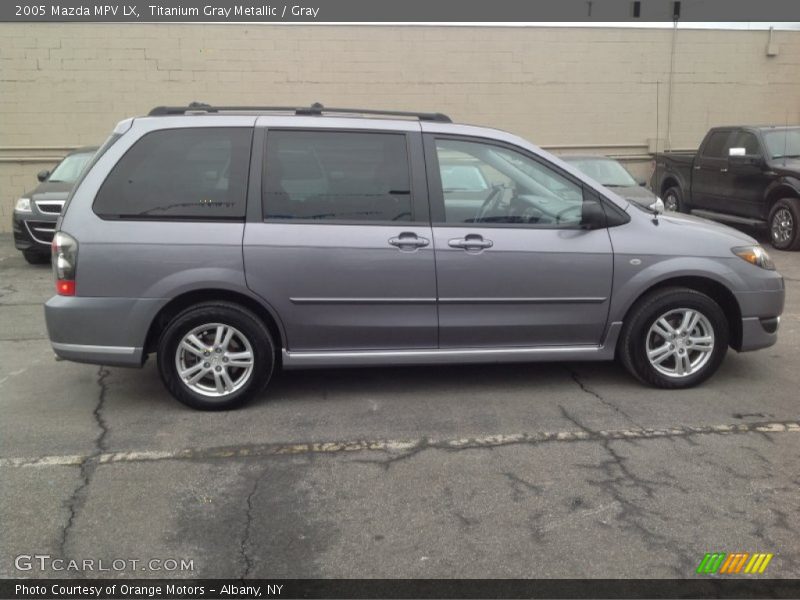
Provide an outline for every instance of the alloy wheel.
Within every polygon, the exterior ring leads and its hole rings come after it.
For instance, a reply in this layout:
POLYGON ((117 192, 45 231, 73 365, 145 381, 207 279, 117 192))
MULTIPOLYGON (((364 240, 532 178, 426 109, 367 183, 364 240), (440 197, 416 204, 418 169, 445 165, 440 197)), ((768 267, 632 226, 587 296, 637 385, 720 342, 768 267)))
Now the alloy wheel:
POLYGON ((655 320, 647 333, 646 346, 647 357, 652 367, 661 374, 673 378, 683 378, 697 373, 708 363, 715 347, 715 337, 713 328, 708 318, 696 309, 681 308, 668 311, 655 320))
POLYGON ((209 323, 194 328, 183 336, 176 350, 175 361, 178 374, 182 382, 195 393, 212 398, 221 398, 229 395, 241 388, 248 380, 252 374, 254 365, 254 355, 251 343, 243 333, 232 326, 221 323, 209 323))
POLYGON ((783 244, 788 243, 793 234, 794 226, 793 218, 791 212, 785 208, 780 208, 773 216, 771 224, 771 232, 773 243, 783 244))

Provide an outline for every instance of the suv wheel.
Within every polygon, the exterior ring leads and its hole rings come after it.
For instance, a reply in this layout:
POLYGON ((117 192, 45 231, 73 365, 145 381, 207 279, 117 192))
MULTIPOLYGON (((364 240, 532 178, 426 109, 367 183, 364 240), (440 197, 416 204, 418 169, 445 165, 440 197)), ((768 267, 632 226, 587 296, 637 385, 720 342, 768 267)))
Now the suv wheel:
POLYGON ((25 259, 29 264, 36 265, 49 263, 51 258, 50 254, 37 251, 33 250, 26 250, 22 252, 25 259))
POLYGON ((263 389, 270 379, 274 366, 274 347, 269 332, 257 316, 239 305, 225 302, 210 302, 197 305, 182 312, 171 321, 160 337, 158 348, 158 366, 161 377, 169 391, 182 403, 199 410, 224 410, 238 407, 263 389))
POLYGON ((623 328, 619 349, 620 358, 627 369, 642 382, 658 387, 671 389, 692 387, 707 379, 717 370, 727 351, 729 336, 729 328, 726 317, 719 305, 706 295, 691 289, 674 287, 658 290, 643 298, 633 309, 623 328))
POLYGON ((672 212, 680 212, 682 207, 682 198, 680 189, 677 187, 670 187, 665 191, 663 200, 664 204, 664 210, 672 212))
POLYGON ((800 249, 800 200, 793 198, 787 198, 778 200, 770 211, 769 222, 771 242, 774 247, 781 250, 795 250, 800 249))

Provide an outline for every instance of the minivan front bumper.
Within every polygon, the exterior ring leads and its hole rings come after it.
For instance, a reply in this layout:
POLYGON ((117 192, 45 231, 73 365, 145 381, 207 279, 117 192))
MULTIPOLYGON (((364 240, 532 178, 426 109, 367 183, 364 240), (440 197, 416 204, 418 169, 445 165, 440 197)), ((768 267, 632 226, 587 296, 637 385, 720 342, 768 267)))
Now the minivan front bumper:
POLYGON ((742 314, 741 325, 741 344, 736 350, 743 352, 756 350, 772 346, 777 342, 780 317, 784 309, 785 293, 782 278, 775 285, 780 287, 780 289, 735 293, 742 314))
POLYGON ((59 357, 77 362, 119 366, 140 367, 144 359, 144 344, 149 327, 155 316, 166 301, 158 298, 150 299, 52 296, 45 304, 45 318, 49 337, 54 351, 59 357))

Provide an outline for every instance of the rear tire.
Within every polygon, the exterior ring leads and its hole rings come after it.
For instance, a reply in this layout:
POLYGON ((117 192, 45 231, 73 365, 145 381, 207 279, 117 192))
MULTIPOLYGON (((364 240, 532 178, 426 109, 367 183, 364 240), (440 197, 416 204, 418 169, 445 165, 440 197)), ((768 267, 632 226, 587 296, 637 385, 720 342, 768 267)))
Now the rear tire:
POLYGON ((777 249, 782 250, 796 250, 800 249, 800 200, 793 198, 785 198, 777 201, 770 211, 769 220, 770 237, 772 246, 777 249))
POLYGON ((724 313, 718 304, 706 295, 688 288, 670 287, 657 290, 640 299, 630 312, 623 327, 618 348, 619 358, 628 371, 643 383, 666 389, 676 389, 692 387, 711 377, 720 365, 727 351, 729 339, 729 325, 724 313))
POLYGON ((51 258, 50 254, 37 251, 33 250, 24 250, 22 252, 23 256, 28 263, 34 265, 39 265, 49 263, 51 258))
POLYGON ((176 399, 190 407, 201 410, 227 410, 239 407, 261 391, 271 378, 275 362, 275 350, 270 334, 262 321, 250 311, 237 304, 221 301, 200 303, 185 310, 172 319, 161 335, 158 344, 158 366, 160 375, 166 387, 176 399))
POLYGON ((665 191, 663 200, 665 212, 681 212, 684 208, 681 190, 677 185, 669 188, 665 191))

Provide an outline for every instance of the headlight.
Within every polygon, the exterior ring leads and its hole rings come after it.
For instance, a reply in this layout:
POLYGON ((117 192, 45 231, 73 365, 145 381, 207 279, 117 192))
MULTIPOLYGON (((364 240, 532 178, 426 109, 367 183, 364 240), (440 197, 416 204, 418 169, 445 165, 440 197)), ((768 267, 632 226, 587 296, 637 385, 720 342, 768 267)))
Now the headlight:
POLYGON ((32 212, 31 206, 31 202, 29 198, 19 198, 16 203, 14 210, 17 212, 32 212))
POLYGON ((756 266, 770 270, 776 269, 774 263, 767 252, 759 245, 753 246, 738 247, 732 248, 732 252, 744 260, 756 266))

